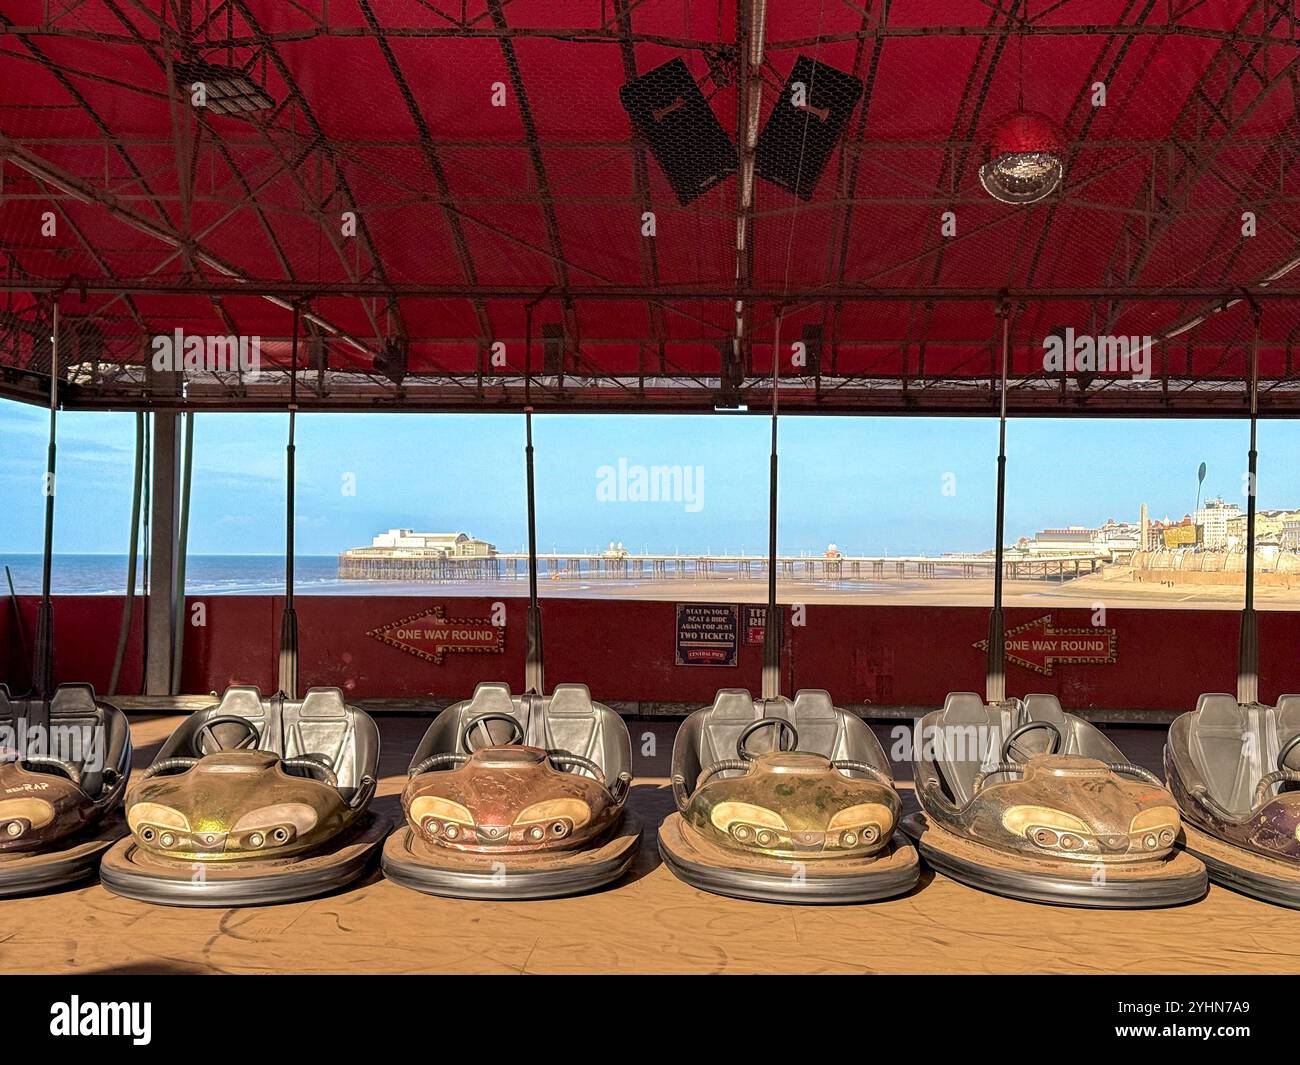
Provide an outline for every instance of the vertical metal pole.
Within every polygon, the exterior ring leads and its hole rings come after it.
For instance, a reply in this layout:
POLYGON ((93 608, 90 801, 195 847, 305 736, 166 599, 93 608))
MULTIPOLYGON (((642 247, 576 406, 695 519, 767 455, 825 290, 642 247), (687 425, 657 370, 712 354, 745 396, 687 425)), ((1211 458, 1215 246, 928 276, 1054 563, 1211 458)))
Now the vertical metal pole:
POLYGON ((137 565, 140 531, 142 489, 144 480, 144 446, 145 416, 143 412, 137 412, 135 430, 134 480, 130 525, 130 537, 128 555, 126 590, 120 624, 118 642, 108 691, 110 695, 117 693, 121 669, 123 665, 133 617, 137 578, 137 565))
POLYGON ((986 669, 986 701, 990 703, 1000 702, 1006 699, 1005 670, 1005 636, 1002 605, 1003 593, 1004 520, 1005 516, 1006 415, 1009 350, 1009 308, 1005 298, 1000 304, 998 313, 1002 319, 1002 348, 996 507, 994 585, 993 607, 990 615, 986 669))
POLYGON ((282 616, 279 656, 278 684, 280 692, 289 699, 297 699, 299 663, 298 625, 294 601, 295 495, 295 458, 297 353, 301 305, 299 301, 294 301, 293 308, 289 417, 289 432, 286 450, 286 545, 285 604, 282 616))
POLYGON ((53 679, 53 619, 51 594, 54 505, 56 485, 56 431, 58 390, 60 329, 60 306, 57 295, 53 301, 49 406, 49 426, 47 450, 47 468, 43 485, 45 498, 42 583, 41 599, 38 608, 32 677, 34 694, 41 703, 39 722, 29 720, 29 727, 35 724, 46 725, 48 720, 48 704, 54 690, 53 679))
POLYGON ((175 568, 176 576, 172 661, 171 690, 174 695, 180 692, 182 671, 185 625, 187 620, 185 590, 192 470, 192 462, 195 413, 191 411, 183 414, 185 424, 180 509, 175 568))
MULTIPOLYGON (((21 658, 30 670, 31 664, 27 656, 28 652, 25 636, 25 624, 15 590, 10 569, 7 564, 4 568, 8 589, 9 602, 12 614, 14 631, 19 646, 21 658)), ((28 689, 30 690, 33 684, 29 676, 28 689)))
POLYGON ((768 593, 764 637, 764 659, 762 673, 762 698, 765 700, 779 698, 781 686, 781 666, 780 659, 782 620, 777 610, 777 531, 778 499, 778 429, 780 338, 782 315, 778 312, 775 323, 772 377, 770 465, 769 488, 768 571, 768 593))
POLYGON ((529 571, 529 603, 527 621, 527 648, 525 668, 525 685, 528 692, 540 695, 544 694, 544 666, 542 645, 541 620, 538 596, 538 568, 536 536, 534 463, 534 452, 532 432, 532 408, 528 406, 525 410, 526 438, 526 471, 529 571))
POLYGON ((531 382, 532 360, 532 314, 534 307, 551 291, 549 286, 525 305, 525 395, 527 523, 529 564, 529 604, 526 623, 525 691, 538 695, 544 695, 544 656, 541 615, 538 594, 538 564, 536 540, 534 456, 532 430, 531 382))
POLYGON ((1247 531, 1245 582, 1245 598, 1239 638, 1239 668, 1237 686, 1237 699, 1240 704, 1258 703, 1258 644, 1257 621, 1254 605, 1254 576, 1257 446, 1258 353, 1260 336, 1260 308, 1254 304, 1254 328, 1251 348, 1249 373, 1250 441, 1248 460, 1247 531))
POLYGON ((145 674, 145 694, 163 696, 171 694, 176 592, 176 555, 179 512, 180 427, 178 414, 160 411, 153 415, 151 491, 148 504, 152 512, 148 534, 150 541, 148 597, 146 607, 147 664, 145 674))

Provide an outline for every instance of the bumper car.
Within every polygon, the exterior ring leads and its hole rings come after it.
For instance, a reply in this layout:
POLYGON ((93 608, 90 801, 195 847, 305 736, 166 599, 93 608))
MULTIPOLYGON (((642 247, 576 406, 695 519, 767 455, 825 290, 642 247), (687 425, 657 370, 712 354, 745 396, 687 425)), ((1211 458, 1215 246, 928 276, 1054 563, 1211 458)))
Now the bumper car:
POLYGON ((1178 717, 1171 727, 1164 752, 1166 780, 1183 814, 1183 847, 1206 864, 1211 880, 1244 894, 1290 908, 1300 908, 1300 790, 1300 695, 1282 695, 1276 707, 1256 703, 1242 704, 1229 694, 1201 695, 1196 711, 1178 717))
POLYGON ((1208 888, 1204 865, 1175 847, 1181 820, 1173 798, 1153 773, 1131 764, 1101 732, 1077 716, 1065 714, 1055 696, 1035 695, 988 705, 975 693, 951 693, 942 709, 921 719, 914 754, 914 778, 921 811, 903 820, 929 866, 957 881, 1001 895, 1030 901, 1100 908, 1142 908, 1174 905, 1199 899, 1208 888))
POLYGON ((363 712, 346 704, 338 688, 311 688, 300 701, 278 695, 264 700, 256 687, 229 687, 217 705, 193 714, 169 738, 126 796, 126 817, 131 833, 103 858, 100 880, 114 893, 149 902, 186 906, 235 906, 288 901, 328 893, 364 874, 388 826, 366 808, 376 788, 380 742, 375 723, 363 712))
POLYGON ((98 699, 89 684, 65 684, 58 687, 47 705, 38 698, 12 699, 6 687, 0 684, 0 897, 51 891, 94 875, 104 852, 126 832, 120 809, 130 767, 132 749, 127 719, 119 709, 98 699))
POLYGON ((592 700, 585 684, 559 684, 551 695, 513 695, 504 683, 479 683, 472 698, 447 707, 436 717, 415 753, 401 801, 406 820, 385 842, 382 864, 385 875, 396 883, 430 894, 466 898, 519 899, 547 898, 586 892, 619 879, 630 865, 639 842, 640 826, 623 808, 632 781, 630 741, 626 725, 614 711, 592 700))
POLYGON ((827 691, 802 689, 793 698, 754 699, 744 689, 723 689, 711 705, 688 716, 676 736, 672 756, 672 786, 677 808, 660 826, 658 841, 663 861, 680 880, 713 893, 762 901, 805 903, 861 902, 900 895, 918 883, 919 863, 914 848, 895 829, 901 807, 885 753, 868 726, 857 717, 834 706, 827 691))

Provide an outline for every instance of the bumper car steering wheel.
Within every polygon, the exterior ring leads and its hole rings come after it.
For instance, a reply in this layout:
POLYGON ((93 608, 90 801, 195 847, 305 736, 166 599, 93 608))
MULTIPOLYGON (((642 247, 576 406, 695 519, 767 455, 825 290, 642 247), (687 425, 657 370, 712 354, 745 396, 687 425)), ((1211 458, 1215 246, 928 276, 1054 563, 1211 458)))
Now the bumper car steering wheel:
POLYGON ((1061 745, 1062 737, 1059 729, 1055 724, 1045 721, 1029 721, 1014 729, 1006 738, 1001 748, 999 761, 992 766, 979 772, 973 781, 973 791, 978 793, 990 778, 1001 775, 1024 774, 1029 760, 1036 752, 1029 752, 1016 745, 1016 741, 1028 732, 1039 729, 1050 730, 1051 738, 1048 748, 1044 753, 1048 755, 1057 753, 1061 745), (1023 757, 1013 757, 1013 752, 1018 755, 1023 757))
MULTIPOLYGON (((1048 751, 1040 752, 1049 755, 1056 754, 1061 746, 1061 732, 1057 726, 1047 721, 1030 721, 1018 727, 1009 734, 1003 744, 1000 762, 978 774, 973 782, 973 790, 978 793, 990 777, 1007 774, 1025 774, 1027 761, 1037 752, 1026 752, 1014 744, 1023 734, 1035 729, 1048 729, 1053 735, 1048 751), (1023 759, 1011 757, 1013 752, 1025 755, 1023 759)), ((1102 762, 1106 769, 1119 775, 1135 777, 1158 787, 1164 786, 1157 776, 1144 768, 1128 762, 1102 762)), ((1270 774, 1273 780, 1280 779, 1281 774, 1270 774)), ((1260 786, 1265 787, 1269 777, 1265 777, 1260 786)), ((1295 773, 1294 778, 1300 781, 1300 773, 1295 773)))
POLYGON ((1014 729, 1007 737, 1002 746, 1001 759, 1002 763, 1023 764, 1036 752, 1028 752, 1016 745, 1016 741, 1024 735, 1034 730, 1043 729, 1050 731, 1051 737, 1048 749, 1040 753, 1055 754, 1061 749, 1062 737, 1059 728, 1053 723, 1046 721, 1029 721, 1014 729), (1024 757, 1012 757, 1013 752, 1024 757))
POLYGON ((219 715, 209 719, 195 731, 194 748, 204 755, 218 753, 229 750, 254 749, 260 738, 260 734, 254 725, 245 718, 235 715, 219 715), (243 728, 245 735, 229 748, 216 734, 214 728, 220 725, 235 725, 243 728), (208 749, 210 743, 212 749, 208 749))
POLYGON ((746 748, 747 741, 757 731, 766 726, 774 726, 777 730, 777 749, 781 751, 793 751, 798 749, 798 733, 793 724, 784 718, 772 717, 764 717, 751 722, 740 734, 737 741, 737 753, 739 758, 746 762, 752 762, 756 756, 746 748), (789 746, 784 744, 785 737, 789 737, 789 746))
MULTIPOLYGON (((466 726, 464 733, 466 745, 473 754, 487 746, 497 746, 484 726, 491 721, 499 721, 509 724, 511 728, 511 737, 506 741, 505 746, 522 745, 525 741, 525 733, 522 725, 515 716, 502 712, 488 712, 474 718, 466 726), (483 732, 489 742, 480 746, 475 746, 471 739, 473 731, 483 725, 483 732)), ((605 775, 596 763, 590 759, 561 750, 547 750, 547 757, 554 765, 564 768, 576 767, 588 771, 601 785, 605 784, 605 775)), ((446 764, 453 758, 459 760, 454 764, 462 764, 467 759, 462 756, 452 756, 438 755, 422 764, 427 769, 436 764, 446 764)), ((411 775, 418 775, 413 770, 411 775)))
POLYGON ((525 738, 524 730, 517 718, 504 712, 488 712, 473 718, 466 726, 463 734, 466 747, 473 753, 484 747, 497 745, 486 727, 489 722, 498 721, 506 723, 511 727, 511 736, 503 745, 508 746, 522 744, 525 738), (488 742, 478 746, 473 743, 471 738, 475 730, 481 727, 488 742))
MULTIPOLYGON (((783 718, 769 716, 757 719, 745 727, 737 738, 736 748, 738 757, 734 759, 721 759, 705 767, 698 775, 695 786, 696 791, 718 773, 730 770, 748 770, 757 756, 746 748, 747 741, 753 734, 762 728, 770 726, 777 729, 777 751, 797 751, 799 741, 798 732, 791 722, 783 718)), ((678 798, 678 807, 684 809, 685 796, 678 798)))
MULTIPOLYGON (((249 720, 237 715, 218 715, 207 720, 195 731, 194 746, 202 755, 198 757, 175 757, 158 761, 147 768, 141 775, 141 780, 177 770, 186 770, 198 764, 202 757, 234 750, 255 750, 261 736, 257 729, 249 720), (243 728, 245 735, 228 747, 215 732, 215 728, 222 725, 235 725, 243 728)), ((314 777, 330 787, 338 787, 337 776, 324 757, 316 755, 304 755, 298 757, 281 759, 280 764, 285 768, 306 770, 314 777)))

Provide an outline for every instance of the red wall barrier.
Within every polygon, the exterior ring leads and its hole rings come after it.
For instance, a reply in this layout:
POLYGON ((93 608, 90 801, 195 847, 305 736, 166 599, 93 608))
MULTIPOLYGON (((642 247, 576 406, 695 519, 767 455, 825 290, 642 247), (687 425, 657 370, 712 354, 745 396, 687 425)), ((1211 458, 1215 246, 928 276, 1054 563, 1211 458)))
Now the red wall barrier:
MULTIPOLYGON (((823 605, 806 607, 805 625, 794 625, 786 607, 785 688, 824 687, 842 704, 937 706, 950 689, 983 690, 984 652, 974 645, 987 635, 987 611, 981 608, 823 605)), ((354 697, 468 696, 479 679, 506 679, 517 691, 523 687, 526 600, 505 600, 504 648, 500 654, 446 651, 441 664, 409 654, 366 634, 437 605, 450 617, 489 621, 494 600, 478 598, 311 596, 298 599, 303 684, 338 685, 354 697)), ((1054 692, 1071 708, 1183 710, 1203 691, 1234 691, 1239 616, 1233 611, 1119 609, 1108 611, 1106 626, 1114 630, 1115 660, 1108 664, 1053 662, 1048 676, 1009 662, 1008 693, 1054 692)), ((762 647, 746 643, 742 620, 738 664, 734 668, 675 665, 675 606, 672 602, 548 599, 543 601, 547 687, 570 680, 588 683, 597 699, 705 703, 720 686, 759 688, 762 647)), ((204 626, 187 625, 182 686, 184 692, 218 691, 235 682, 274 688, 282 598, 220 596, 201 599, 206 615, 204 626)), ((61 596, 55 601, 56 673, 60 680, 87 680, 106 691, 116 644, 122 599, 108 596, 61 596)), ((1300 691, 1300 613, 1265 611, 1260 614, 1261 696, 1271 702, 1282 692, 1300 691)), ((1090 610, 1008 609, 1007 630, 1049 615, 1054 629, 1075 628, 1094 638, 1090 610)), ((3 677, 13 689, 26 689, 28 673, 9 612, 1 623, 3 677)), ((121 690, 139 692, 143 602, 138 601, 121 690)), ((35 623, 36 599, 24 596, 21 604, 28 652, 35 623)))

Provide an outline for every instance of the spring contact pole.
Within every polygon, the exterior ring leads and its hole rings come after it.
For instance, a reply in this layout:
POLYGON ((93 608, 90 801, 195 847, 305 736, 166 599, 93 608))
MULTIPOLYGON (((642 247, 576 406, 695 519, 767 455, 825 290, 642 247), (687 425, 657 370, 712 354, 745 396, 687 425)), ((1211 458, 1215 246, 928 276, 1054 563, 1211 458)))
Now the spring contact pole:
POLYGON ((41 600, 38 607, 32 675, 34 694, 42 704, 42 717, 47 718, 49 701, 52 697, 54 669, 53 622, 51 593, 54 508, 56 485, 56 432, 58 393, 60 330, 60 301, 56 295, 52 308, 52 324, 47 467, 42 489, 45 497, 42 582, 41 600))
POLYGON ((1251 704, 1258 702, 1258 637, 1256 612, 1254 607, 1255 539, 1257 452, 1258 368, 1261 316, 1260 306, 1252 300, 1254 319, 1249 372, 1250 440, 1248 457, 1247 532, 1245 571, 1245 597, 1239 637, 1239 668, 1237 684, 1238 703, 1251 704))
POLYGON ((301 304, 295 300, 293 307, 288 444, 286 448, 286 548, 285 605, 282 616, 279 662, 279 688, 284 697, 297 699, 299 664, 298 626, 294 600, 295 496, 295 463, 297 347, 300 324, 301 304))
POLYGON ((993 608, 990 616, 986 668, 986 701, 990 703, 1000 702, 1006 699, 1005 670, 1005 635, 1002 604, 1005 502, 1006 431, 1007 386, 1009 355, 1009 307, 1005 299, 1000 303, 998 313, 1002 320, 1002 348, 996 505, 993 608))
POLYGON ((777 609, 777 527, 778 505, 778 430, 780 339, 782 316, 778 311, 775 322, 772 377, 770 466, 769 489, 768 568, 768 593, 764 637, 764 660, 762 674, 762 696, 764 700, 777 698, 781 693, 781 669, 780 656, 782 621, 777 609))

